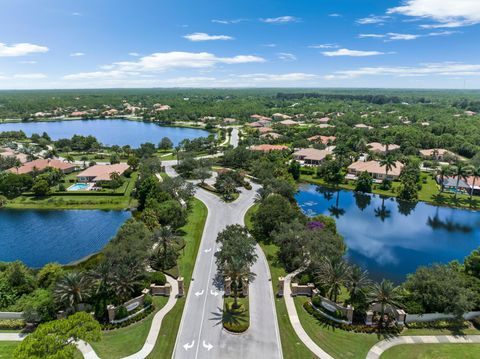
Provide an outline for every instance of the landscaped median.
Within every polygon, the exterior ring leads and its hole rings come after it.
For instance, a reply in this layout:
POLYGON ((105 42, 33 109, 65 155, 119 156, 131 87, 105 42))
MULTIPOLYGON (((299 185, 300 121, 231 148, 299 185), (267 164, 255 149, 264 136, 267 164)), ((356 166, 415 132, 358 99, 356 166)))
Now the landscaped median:
POLYGON ((242 298, 237 298, 237 306, 235 306, 235 302, 234 298, 229 297, 224 299, 224 306, 222 322, 223 324, 223 328, 230 332, 237 334, 245 332, 249 328, 250 322, 249 305, 249 301, 248 297, 242 298))

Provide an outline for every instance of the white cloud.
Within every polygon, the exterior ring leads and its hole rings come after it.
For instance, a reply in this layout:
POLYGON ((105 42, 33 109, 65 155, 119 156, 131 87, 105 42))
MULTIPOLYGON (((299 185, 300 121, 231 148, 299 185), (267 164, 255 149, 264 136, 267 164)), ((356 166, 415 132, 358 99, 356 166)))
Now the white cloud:
POLYGON ((225 24, 235 24, 248 20, 242 19, 236 19, 228 20, 216 19, 212 19, 211 21, 212 23, 225 24))
POLYGON ((429 36, 448 36, 454 34, 461 33, 458 31, 440 31, 436 32, 432 32, 427 35, 429 36))
POLYGON ((329 57, 343 56, 360 57, 375 56, 379 55, 383 55, 387 54, 385 52, 375 51, 350 50, 350 49, 343 48, 335 51, 330 51, 322 52, 323 55, 329 57))
POLYGON ((330 49, 339 48, 339 45, 335 44, 319 44, 317 45, 311 45, 307 46, 310 48, 321 49, 330 49))
POLYGON ((327 16, 331 17, 342 17, 342 15, 337 13, 332 13, 327 16))
POLYGON ((363 18, 359 19, 356 21, 357 23, 362 25, 375 24, 382 24, 389 20, 392 17, 388 16, 382 16, 370 15, 370 16, 363 18))
POLYGON ((74 52, 76 53, 71 53, 70 56, 73 57, 80 57, 85 55, 85 53, 81 52, 74 52))
POLYGON ((139 57, 141 55, 139 53, 135 52, 130 52, 128 55, 135 57, 139 57))
POLYGON ((480 64, 469 64, 450 62, 444 62, 442 63, 420 64, 419 66, 413 67, 364 67, 354 70, 337 71, 333 74, 326 76, 326 78, 331 79, 341 78, 346 79, 364 76, 385 76, 406 77, 429 76, 480 76, 480 64))
POLYGON ((234 38, 230 36, 224 35, 210 35, 206 33, 197 32, 195 33, 190 34, 183 36, 183 37, 191 41, 197 42, 200 41, 206 41, 225 40, 233 40, 234 38))
POLYGON ((29 73, 25 74, 15 74, 13 77, 17 79, 32 79, 30 80, 38 79, 42 79, 47 78, 47 75, 46 75, 42 73, 29 73))
POLYGON ((10 45, 10 46, 0 42, 0 57, 11 57, 22 56, 34 53, 44 53, 48 51, 48 47, 27 43, 19 43, 10 45))
POLYGON ((317 78, 318 76, 314 74, 302 73, 296 73, 274 74, 268 74, 259 73, 255 74, 251 74, 236 75, 234 76, 242 79, 247 79, 252 82, 291 82, 311 80, 317 78))
POLYGON ((282 17, 268 18, 261 18, 260 21, 265 23, 276 24, 282 24, 286 23, 299 22, 300 20, 299 18, 292 16, 280 16, 282 17))
POLYGON ((263 46, 273 48, 277 46, 276 44, 272 43, 268 44, 261 45, 263 46))
POLYGON ((277 54, 277 55, 280 60, 287 61, 293 61, 297 60, 297 58, 294 54, 290 53, 286 53, 282 52, 280 53, 277 54))
POLYGON ((27 61, 20 61, 21 64, 35 64, 38 62, 33 60, 29 60, 27 61))
POLYGON ((414 34, 410 34, 392 33, 387 33, 388 39, 391 40, 414 40, 422 36, 423 35, 414 34))
POLYGON ((75 16, 81 16, 83 15, 79 12, 73 12, 72 15, 75 16))
POLYGON ((480 23, 480 1, 474 0, 404 0, 402 6, 391 8, 388 11, 389 14, 401 14, 407 16, 428 19, 436 22, 435 24, 427 25, 423 25, 424 28, 457 27, 477 24, 480 23))
POLYGON ((360 34, 359 33, 358 38, 385 38, 385 35, 383 34, 360 34))
POLYGON ((200 69, 211 68, 218 64, 233 64, 256 63, 266 62, 264 58, 252 55, 239 55, 231 57, 219 57, 213 54, 205 52, 198 53, 186 52, 168 52, 166 53, 156 53, 142 57, 137 61, 129 61, 117 62, 110 65, 105 65, 101 67, 104 71, 85 72, 81 73, 67 75, 63 78, 68 80, 77 79, 84 79, 117 77, 128 77, 139 73, 164 71, 174 69, 200 69))
POLYGON ((426 34, 408 34, 392 33, 392 32, 385 34, 359 34, 357 38, 385 38, 385 41, 406 40, 414 40, 422 37, 437 36, 446 36, 458 33, 457 31, 441 31, 437 32, 433 32, 426 34))

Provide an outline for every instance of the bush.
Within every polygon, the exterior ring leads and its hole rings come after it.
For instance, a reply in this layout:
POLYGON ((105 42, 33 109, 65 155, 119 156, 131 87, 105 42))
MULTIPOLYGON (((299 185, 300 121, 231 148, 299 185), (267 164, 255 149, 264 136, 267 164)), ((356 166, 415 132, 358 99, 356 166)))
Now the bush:
POLYGON ((428 322, 417 322, 407 323, 407 327, 411 329, 449 329, 460 330, 469 328, 469 321, 451 319, 453 320, 440 320, 428 322))
POLYGON ((144 299, 144 307, 148 307, 152 305, 153 301, 153 299, 151 295, 146 295, 144 299))
POLYGON ((149 279, 152 284, 161 285, 161 286, 166 284, 166 277, 164 273, 160 272, 151 272, 149 275, 149 279))
POLYGON ((25 326, 25 321, 22 319, 3 319, 5 320, 0 320, 0 330, 19 330, 24 328, 25 326))
POLYGON ((139 314, 120 323, 115 324, 111 323, 106 324, 102 326, 102 330, 112 330, 120 328, 126 327, 132 324, 140 321, 144 319, 150 315, 154 310, 155 309, 153 305, 152 305, 139 314))
POLYGON ((479 316, 477 317, 476 317, 472 319, 471 320, 472 323, 474 327, 478 330, 480 330, 480 316, 479 316))
POLYGON ((244 187, 245 189, 250 190, 252 189, 252 185, 248 182, 245 182, 244 187))
POLYGON ((128 312, 126 308, 122 305, 116 310, 115 320, 120 320, 126 318, 128 316, 128 312))

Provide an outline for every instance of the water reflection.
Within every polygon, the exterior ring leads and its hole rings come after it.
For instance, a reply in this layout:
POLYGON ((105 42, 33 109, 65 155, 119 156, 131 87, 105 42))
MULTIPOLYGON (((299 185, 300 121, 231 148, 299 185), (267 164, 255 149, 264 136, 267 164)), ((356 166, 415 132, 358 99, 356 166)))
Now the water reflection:
POLYGON ((480 213, 465 210, 432 206, 424 203, 411 203, 398 201, 392 198, 346 191, 336 191, 311 185, 302 186, 296 196, 297 201, 304 212, 311 216, 323 214, 335 217, 339 231, 344 236, 349 249, 347 255, 352 261, 368 269, 374 278, 378 279, 384 277, 397 281, 403 280, 406 274, 414 271, 419 266, 436 262, 445 263, 455 259, 460 261, 474 249, 480 246, 480 213))

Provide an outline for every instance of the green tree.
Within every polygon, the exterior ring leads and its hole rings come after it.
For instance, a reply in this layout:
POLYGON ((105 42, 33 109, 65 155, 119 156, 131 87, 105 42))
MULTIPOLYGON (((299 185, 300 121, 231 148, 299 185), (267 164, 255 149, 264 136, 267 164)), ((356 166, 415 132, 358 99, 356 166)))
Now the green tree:
POLYGON ((155 269, 164 271, 171 268, 175 266, 178 255, 175 247, 175 243, 179 242, 179 237, 172 231, 171 227, 167 226, 162 226, 153 233, 153 241, 156 246, 151 263, 154 264, 151 266, 155 269))
POLYGON ((474 276, 480 279, 480 248, 472 251, 464 260, 465 272, 470 275, 474 276))
POLYGON ((173 142, 167 137, 163 137, 159 143, 158 145, 158 149, 163 150, 168 150, 173 148, 173 142))
POLYGON ((451 174, 451 170, 450 166, 446 165, 442 165, 438 171, 437 170, 437 175, 440 176, 440 192, 442 192, 444 191, 444 187, 445 177, 449 176, 451 174))
POLYGON ((368 172, 364 171, 359 175, 357 180, 356 183, 355 191, 365 193, 371 193, 372 191, 373 180, 371 175, 368 172))
POLYGON ((387 155, 387 156, 379 161, 380 167, 385 167, 385 178, 388 179, 388 173, 394 169, 392 168, 396 168, 396 162, 394 157, 390 155, 387 155))
POLYGON ((51 191, 49 183, 46 180, 42 179, 37 179, 34 184, 33 183, 32 190, 33 192, 36 196, 41 197, 49 195, 51 191))
POLYGON ((383 279, 380 283, 374 283, 369 292, 368 293, 368 298, 371 304, 377 303, 381 305, 380 316, 380 321, 382 324, 384 317, 386 305, 390 305, 396 307, 401 307, 400 302, 402 298, 400 291, 400 287, 394 285, 391 281, 383 279))
POLYGON ((79 309, 79 304, 88 299, 89 295, 89 282, 87 277, 83 273, 77 272, 68 272, 59 280, 54 291, 55 297, 57 302, 65 304, 70 307, 71 307, 77 312, 79 309))
POLYGON ((301 169, 300 163, 294 160, 293 159, 290 163, 288 170, 288 171, 292 176, 294 180, 298 180, 300 179, 301 169))
POLYGON ((37 275, 37 281, 39 286, 46 289, 49 288, 57 282, 59 278, 63 276, 64 272, 63 268, 60 264, 56 263, 49 263, 40 269, 37 275))
POLYGON ((346 286, 349 292, 351 302, 356 302, 363 294, 363 290, 371 285, 371 282, 369 278, 368 271, 364 270, 360 267, 356 265, 352 265, 351 268, 349 277, 346 286))
POLYGON ((221 275, 230 277, 232 281, 234 300, 233 309, 239 308, 238 301, 238 290, 243 277, 251 278, 253 275, 250 270, 251 266, 257 261, 257 255, 255 251, 256 241, 249 235, 248 231, 245 227, 238 225, 229 225, 223 231, 218 234, 216 242, 221 245, 220 250, 215 253, 217 267, 218 271, 221 275))
POLYGON ((315 276, 317 280, 325 290, 330 300, 337 301, 337 298, 341 291, 341 288, 347 285, 350 277, 351 269, 347 262, 340 257, 329 258, 324 256, 321 261, 315 265, 315 276))
POLYGON ((15 350, 14 355, 14 359, 38 359, 42 358, 61 359, 69 359, 74 358, 76 351, 76 341, 83 340, 88 342, 101 340, 101 328, 98 322, 90 315, 84 312, 79 312, 65 319, 56 320, 42 324, 31 334, 27 336, 15 350))
POLYGON ((453 166, 451 166, 451 175, 455 177, 456 179, 456 189, 457 189, 454 194, 455 199, 457 196, 458 189, 460 180, 465 180, 466 182, 466 178, 471 172, 471 167, 466 165, 461 161, 457 161, 457 163, 453 166))
MULTIPOLYGON (((470 175, 473 177, 473 181, 472 186, 470 192, 470 201, 472 201, 473 193, 474 195, 474 190, 476 182, 477 179, 480 178, 480 166, 475 167, 473 164, 471 167, 470 165, 470 175)), ((1 208, 1 204, 0 202, 0 206, 1 208)))
POLYGON ((127 159, 127 163, 131 168, 134 172, 138 167, 140 162, 137 156, 131 156, 127 159))

